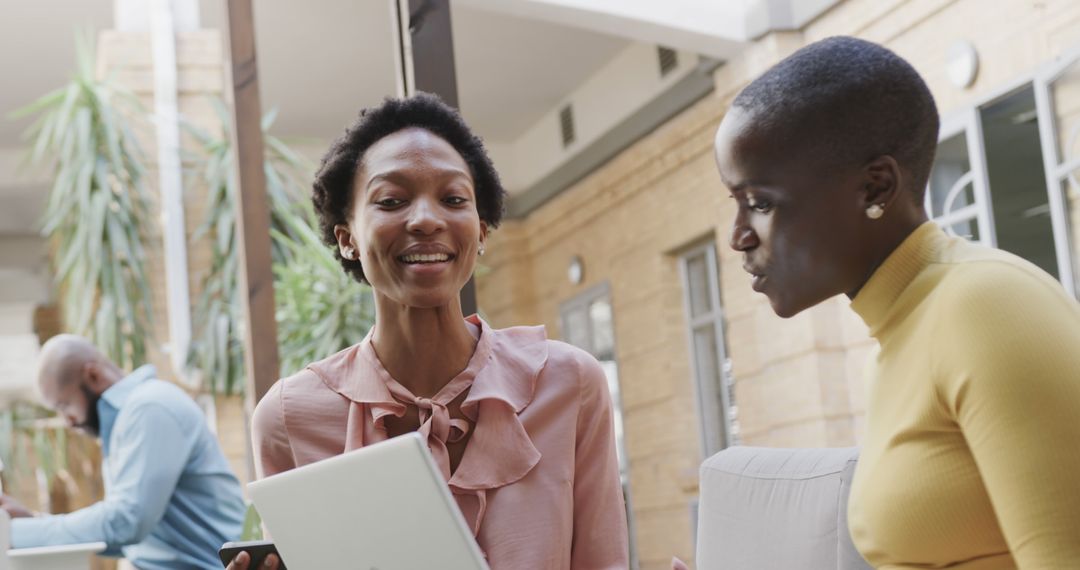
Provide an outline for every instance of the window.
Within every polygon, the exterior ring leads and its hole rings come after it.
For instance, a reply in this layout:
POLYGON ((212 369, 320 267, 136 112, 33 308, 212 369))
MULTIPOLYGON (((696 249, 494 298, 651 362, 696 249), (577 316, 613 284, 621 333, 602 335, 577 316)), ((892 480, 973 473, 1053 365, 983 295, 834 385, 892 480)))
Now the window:
POLYGON ((944 122, 941 129, 942 135, 938 145, 926 195, 925 205, 928 215, 951 234, 993 246, 989 231, 980 231, 980 227, 987 228, 992 222, 989 209, 982 206, 988 199, 982 169, 981 154, 971 152, 978 147, 979 130, 974 113, 965 113, 961 119, 944 122))
POLYGON ((694 248, 680 256, 680 268, 683 284, 692 370, 698 409, 701 448, 703 457, 708 457, 738 441, 737 409, 734 400, 730 360, 727 356, 723 310, 719 292, 716 248, 714 240, 694 248))
POLYGON ((613 404, 613 415, 616 446, 628 521, 631 568, 638 568, 634 538, 634 528, 629 487, 629 462, 625 445, 622 410, 615 350, 612 307, 608 287, 604 284, 587 291, 563 304, 560 311, 562 335, 565 341, 590 353, 599 361, 606 377, 613 404))
POLYGON ((1033 82, 1048 199, 1059 277, 1066 288, 1080 299, 1080 246, 1080 178, 1080 107, 1077 103, 1080 99, 1080 46, 1047 66, 1037 74, 1033 82))
POLYGON ((1080 286, 1076 269, 1075 228, 1079 213, 1080 184, 1076 183, 1080 160, 1077 155, 1080 127, 1076 93, 1080 80, 1080 50, 1057 60, 1036 73, 1033 80, 1015 84, 974 106, 958 111, 942 122, 938 149, 925 203, 929 216, 950 233, 1006 250, 1032 262, 1061 281, 1065 290, 1075 295, 1080 286))
POLYGON ((951 233, 1009 251, 1034 263, 1052 275, 1060 278, 1045 175, 1034 89, 1027 85, 975 109, 963 112, 961 121, 945 122, 927 195, 928 212, 951 233), (949 129, 950 124, 957 124, 958 129, 949 129))

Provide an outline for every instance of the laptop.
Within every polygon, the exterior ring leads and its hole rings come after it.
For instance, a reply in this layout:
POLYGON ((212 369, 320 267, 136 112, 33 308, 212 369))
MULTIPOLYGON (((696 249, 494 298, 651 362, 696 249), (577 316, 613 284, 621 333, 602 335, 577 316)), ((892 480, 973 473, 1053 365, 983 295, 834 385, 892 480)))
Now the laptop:
MULTIPOLYGON (((12 549, 7 551, 7 568, 11 570, 90 570, 92 555, 105 551, 107 545, 103 542, 12 549)), ((4 568, 3 556, 0 552, 0 568, 4 568)))
POLYGON ((421 436, 414 432, 250 483, 249 494, 284 563, 291 569, 302 570, 322 568, 373 570, 417 570, 431 568, 450 570, 489 570, 485 560, 421 436))

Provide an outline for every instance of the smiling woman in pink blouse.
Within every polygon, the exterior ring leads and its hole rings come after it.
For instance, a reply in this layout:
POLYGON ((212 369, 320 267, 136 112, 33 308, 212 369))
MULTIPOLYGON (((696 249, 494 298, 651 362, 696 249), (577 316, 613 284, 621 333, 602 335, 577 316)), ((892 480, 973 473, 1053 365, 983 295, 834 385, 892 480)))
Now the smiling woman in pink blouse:
MULTIPOLYGON (((314 182, 314 201, 326 242, 335 248, 345 271, 371 286, 376 302, 376 324, 365 340, 276 383, 257 407, 252 425, 258 475, 268 476, 413 431, 421 432, 492 569, 625 569, 628 565, 626 520, 614 443, 611 403, 602 369, 588 353, 546 338, 543 327, 493 328, 476 316, 464 317, 458 296, 484 251, 487 235, 501 220, 504 191, 482 144, 456 112, 432 95, 420 95, 406 99, 391 99, 365 112, 328 151, 314 182)), ((246 555, 232 565, 244 569, 246 555)))

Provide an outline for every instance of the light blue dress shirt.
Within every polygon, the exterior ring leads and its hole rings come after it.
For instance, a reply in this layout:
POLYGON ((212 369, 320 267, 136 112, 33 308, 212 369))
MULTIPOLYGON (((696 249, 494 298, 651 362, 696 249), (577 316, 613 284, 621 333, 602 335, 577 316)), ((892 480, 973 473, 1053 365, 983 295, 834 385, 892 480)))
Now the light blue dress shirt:
POLYGON ((123 555, 141 570, 208 568, 222 568, 217 552, 222 543, 239 539, 246 510, 240 488, 199 406, 176 385, 157 379, 153 366, 143 366, 106 390, 98 402, 104 463, 105 497, 101 502, 69 514, 12 520, 12 548, 105 541, 109 555, 123 555))

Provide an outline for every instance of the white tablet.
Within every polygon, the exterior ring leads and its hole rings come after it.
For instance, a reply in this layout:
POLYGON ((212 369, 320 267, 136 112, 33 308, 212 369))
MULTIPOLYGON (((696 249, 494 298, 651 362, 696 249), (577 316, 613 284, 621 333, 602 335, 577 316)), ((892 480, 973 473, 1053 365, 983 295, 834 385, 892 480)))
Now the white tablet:
POLYGON ((368 570, 414 570, 432 568, 451 570, 489 570, 486 562, 421 436, 414 432, 248 484, 250 495, 285 564, 291 569, 346 568, 368 570))
POLYGON ((11 570, 67 570, 90 569, 91 555, 103 552, 107 546, 105 542, 94 542, 55 546, 12 549, 7 551, 8 562, 11 570))

